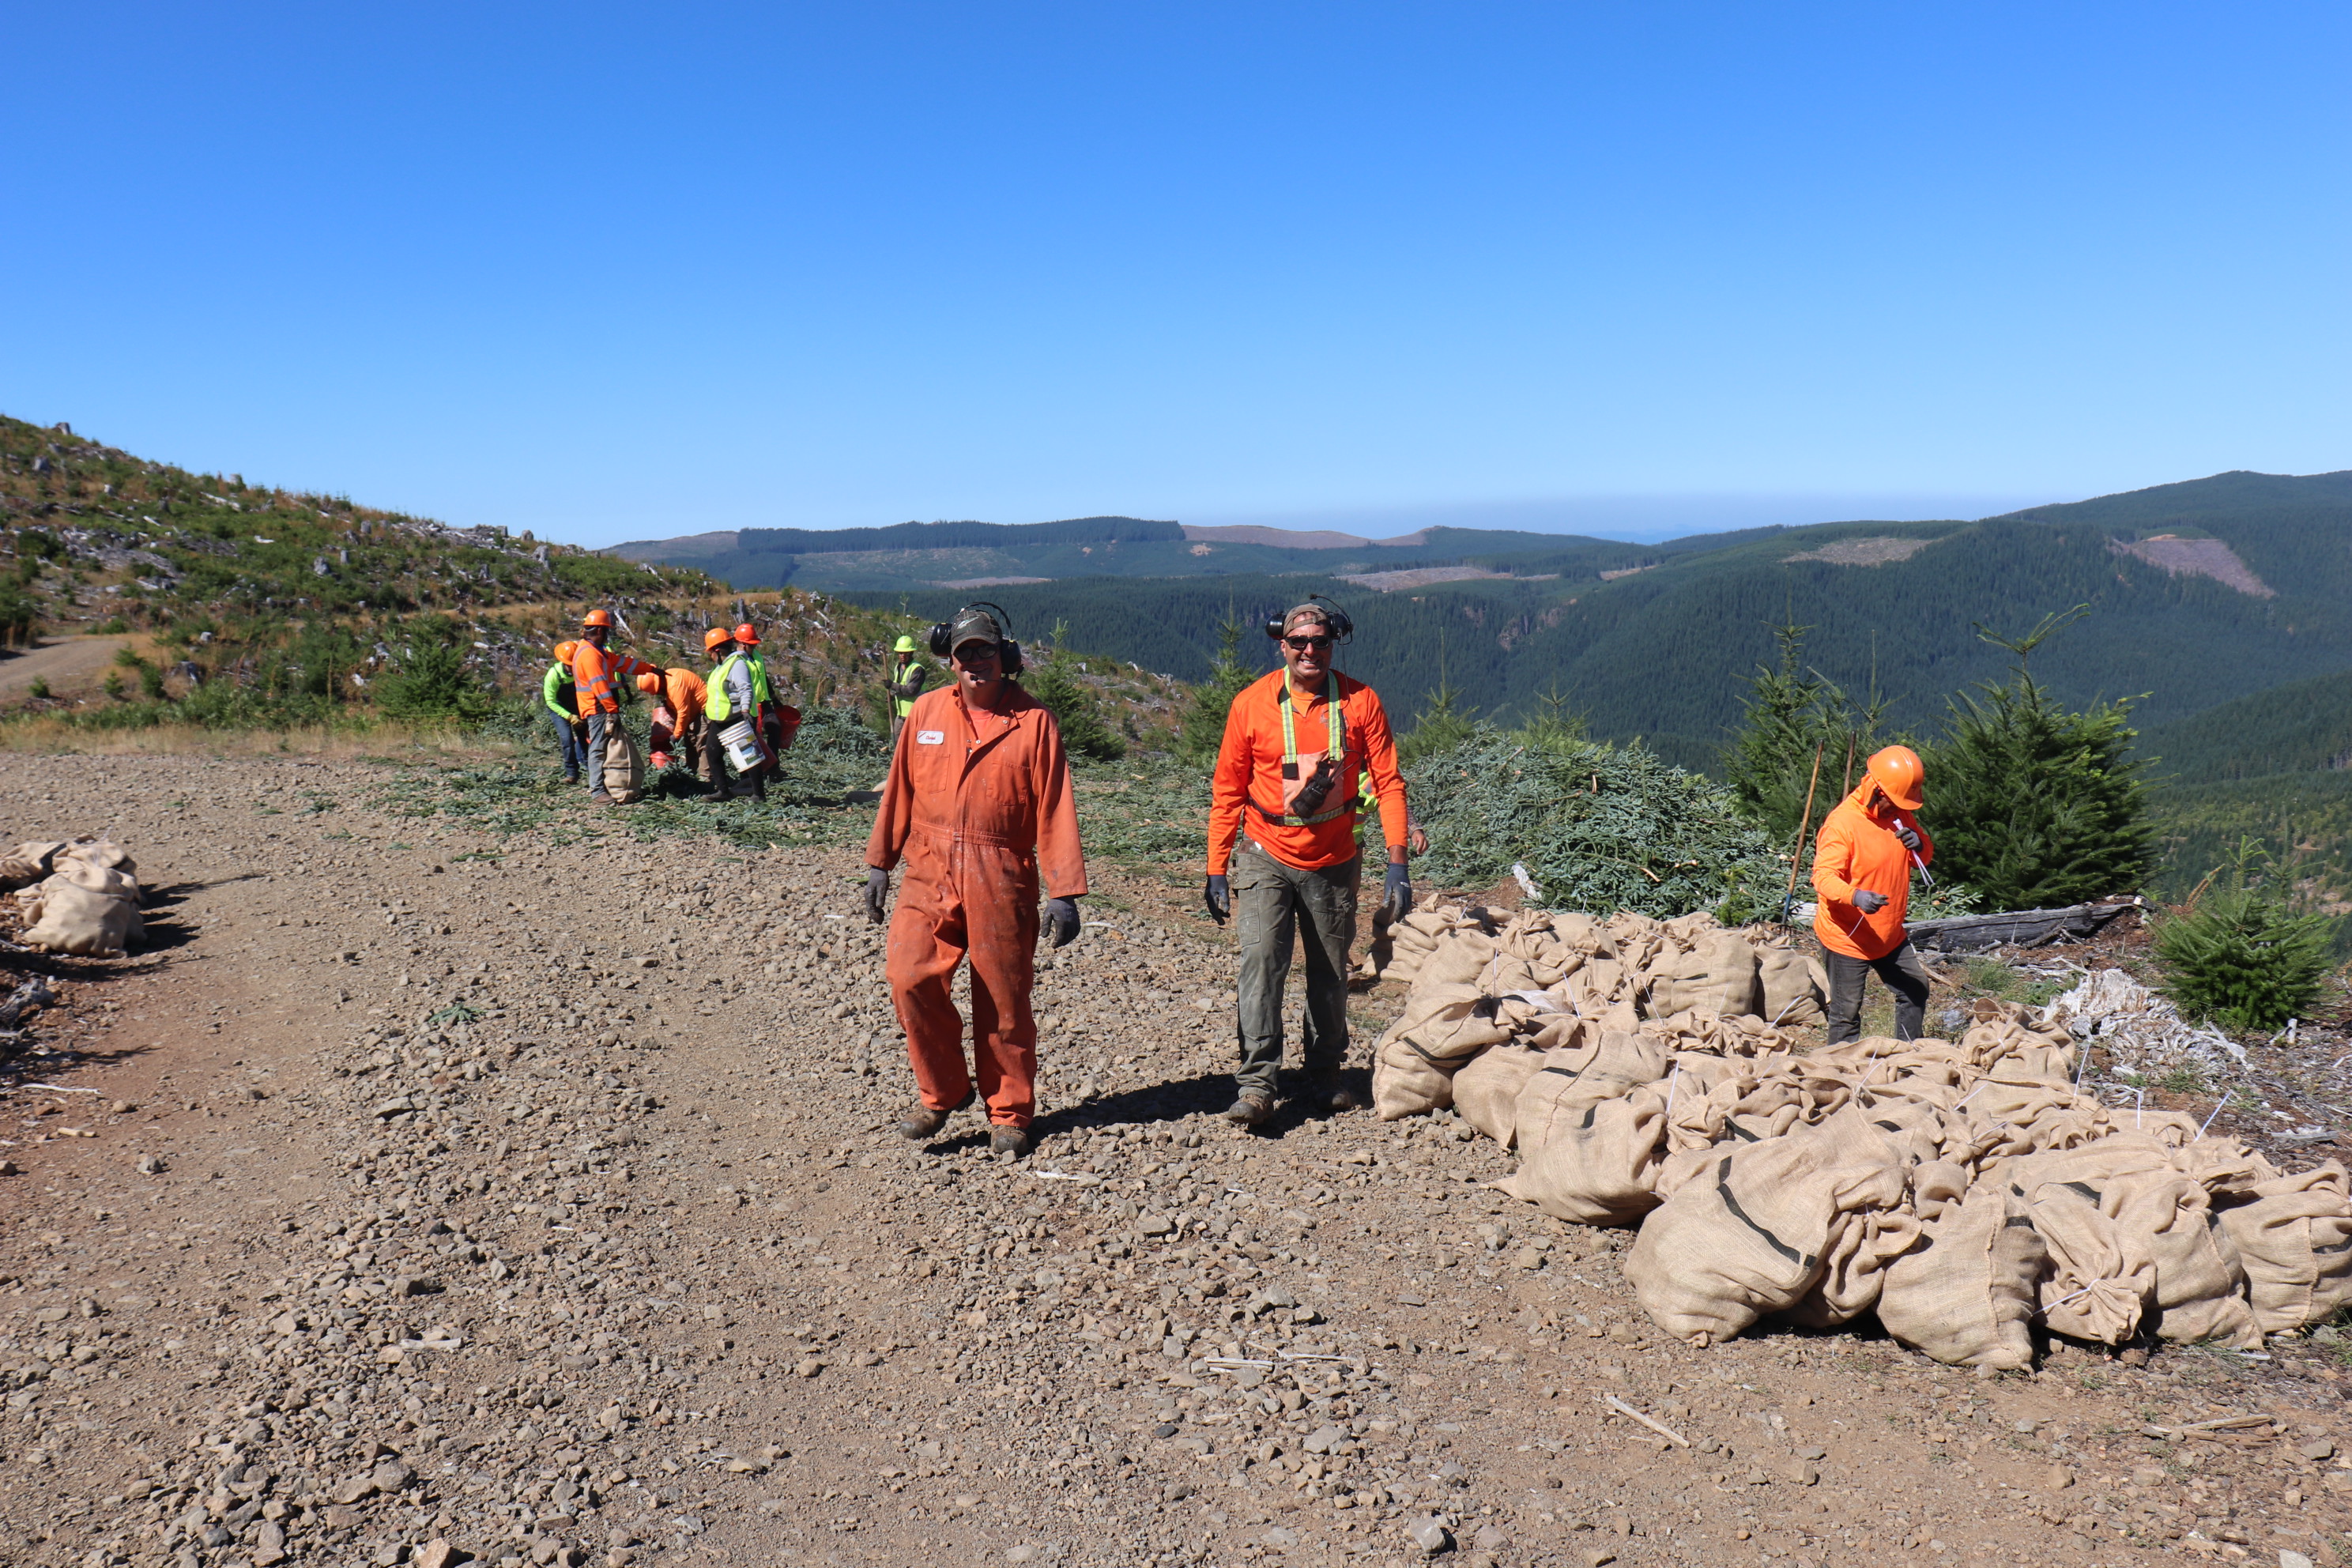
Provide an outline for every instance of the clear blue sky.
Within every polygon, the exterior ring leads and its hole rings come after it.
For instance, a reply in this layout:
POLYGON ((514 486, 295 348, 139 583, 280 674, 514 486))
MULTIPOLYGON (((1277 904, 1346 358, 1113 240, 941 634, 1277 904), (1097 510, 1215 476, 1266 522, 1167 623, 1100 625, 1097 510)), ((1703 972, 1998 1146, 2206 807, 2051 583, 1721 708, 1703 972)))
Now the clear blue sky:
POLYGON ((1601 531, 1614 514, 1702 522, 1780 511, 1959 510, 2097 493, 2240 467, 2293 472, 2352 467, 2347 169, 2352 8, 2332 5, 131 5, 86 3, 8 9, 9 237, 0 246, 0 409, 191 466, 591 542, 720 528, 1132 513, 1200 521, 1544 515, 1601 531))

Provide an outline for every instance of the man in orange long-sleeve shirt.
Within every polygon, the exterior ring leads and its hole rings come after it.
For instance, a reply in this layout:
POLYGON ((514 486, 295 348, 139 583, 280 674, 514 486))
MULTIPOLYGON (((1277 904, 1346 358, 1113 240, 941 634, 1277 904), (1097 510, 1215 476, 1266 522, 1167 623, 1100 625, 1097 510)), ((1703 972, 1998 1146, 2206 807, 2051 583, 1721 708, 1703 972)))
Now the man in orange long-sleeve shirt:
POLYGON ((1031 1005, 1042 875, 1055 948, 1078 934, 1076 900, 1087 890, 1067 760, 1054 716, 1009 678, 1019 671, 1019 651, 985 611, 967 607, 934 635, 933 651, 949 655, 954 683, 918 698, 900 732, 866 853, 868 919, 882 922, 890 869, 905 859, 898 902, 889 920, 885 968, 921 1099, 898 1126, 908 1139, 929 1139, 978 1091, 987 1101, 993 1152, 1019 1154, 1029 1149, 1036 1069, 1035 1027, 1031 1005), (961 1017, 950 996, 953 973, 967 954, 971 963, 972 1063, 966 1067, 961 1017))
POLYGON ((1818 897, 1814 924, 1830 982, 1827 1041, 1832 1047, 1860 1037, 1859 1013, 1867 975, 1874 970, 1895 996, 1895 1035, 1906 1040, 1919 1037, 1931 982, 1908 940, 1905 921, 1914 864, 1923 867, 1934 858, 1934 844, 1916 825, 1916 814, 1924 802, 1924 765, 1908 747, 1892 746, 1874 753, 1867 762, 1865 779, 1826 818, 1817 837, 1811 881, 1818 897))
POLYGON ((1412 898, 1407 865, 1408 813, 1391 730, 1380 698, 1370 688, 1331 668, 1333 643, 1352 629, 1341 615, 1311 602, 1296 607, 1266 629, 1279 637, 1284 667, 1243 689, 1231 705, 1213 778, 1204 902, 1219 923, 1238 910, 1237 1097, 1224 1116, 1244 1126, 1261 1126, 1271 1115, 1283 1049, 1283 1001, 1295 932, 1305 922, 1306 976, 1301 1058, 1308 1104, 1343 1111, 1363 1103, 1338 1081, 1347 1050, 1346 982, 1355 930, 1361 863, 1354 829, 1362 777, 1369 771, 1388 850, 1382 907, 1392 920, 1410 911, 1412 898))
POLYGON ((674 746, 677 756, 698 770, 708 783, 709 766, 703 753, 704 709, 709 698, 707 685, 698 673, 682 666, 641 674, 636 678, 636 686, 656 703, 650 720, 649 763, 656 772, 669 766, 674 746))

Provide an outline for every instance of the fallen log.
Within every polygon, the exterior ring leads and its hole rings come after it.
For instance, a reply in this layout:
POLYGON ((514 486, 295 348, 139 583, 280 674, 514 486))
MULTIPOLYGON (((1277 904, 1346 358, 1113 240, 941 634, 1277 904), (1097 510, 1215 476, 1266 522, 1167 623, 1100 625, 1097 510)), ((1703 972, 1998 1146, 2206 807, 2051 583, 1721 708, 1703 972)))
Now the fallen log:
POLYGON ((2032 947, 2089 939, 2123 914, 2146 909, 2145 901, 2137 898, 2045 910, 1977 914, 1910 922, 1906 928, 1914 946, 1930 951, 1969 952, 1997 946, 2032 947))

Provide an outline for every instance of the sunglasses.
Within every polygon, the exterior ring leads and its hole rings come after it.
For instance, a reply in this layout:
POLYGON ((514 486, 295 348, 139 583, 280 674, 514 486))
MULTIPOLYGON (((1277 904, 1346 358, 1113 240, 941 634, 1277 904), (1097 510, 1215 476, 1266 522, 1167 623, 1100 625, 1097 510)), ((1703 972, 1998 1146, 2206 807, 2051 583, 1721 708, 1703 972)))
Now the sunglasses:
POLYGON ((1327 649, 1332 646, 1334 639, 1328 636, 1317 637, 1291 637, 1284 639, 1286 647, 1295 651, 1303 651, 1327 649))

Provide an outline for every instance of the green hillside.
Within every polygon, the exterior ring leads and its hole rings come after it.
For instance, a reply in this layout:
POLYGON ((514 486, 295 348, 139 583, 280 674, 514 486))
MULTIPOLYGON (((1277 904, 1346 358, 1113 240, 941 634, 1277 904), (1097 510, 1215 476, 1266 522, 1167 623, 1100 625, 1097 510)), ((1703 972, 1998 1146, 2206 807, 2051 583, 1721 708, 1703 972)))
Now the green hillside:
POLYGON ((2286 683, 2168 723, 2150 726, 2142 731, 2139 752, 2158 760, 2158 773, 2180 785, 2233 783, 2276 774, 2318 773, 2352 767, 2352 669, 2286 683))
MULTIPOLYGON (((971 595, 997 599, 1031 628, 1066 621, 1073 641, 1185 679, 1204 675, 1228 605, 1251 625, 1316 590, 1340 599, 1362 628, 1342 666, 1378 685, 1400 711, 1413 712, 1444 678, 1468 705, 1503 719, 1527 717, 1556 686, 1603 737, 1645 736, 1670 760, 1704 766, 1738 718, 1746 674, 1773 655, 1769 627, 1789 618, 1809 626, 1808 660, 1858 695, 1876 685, 1897 728, 1934 728, 1953 691, 2003 673, 2005 655, 1978 638, 1976 625, 2015 633, 2053 609, 2087 603, 2093 614, 2036 655, 2034 671, 2069 702, 2147 694, 2136 711, 2154 726, 2343 667, 2352 579, 2352 488, 2340 474, 2305 479, 2227 475, 2153 491, 1979 522, 1843 522, 1660 548, 1649 566, 1627 575, 1468 580, 1380 594, 1327 573, 1149 581, 1099 578, 854 596, 937 616, 971 595), (2268 596, 2119 552, 2157 534, 2179 531, 2193 515, 2208 549, 2231 548, 2268 596)), ((1248 655, 1271 668, 1271 647, 1253 638, 1248 655)))
POLYGON ((915 523, 835 531, 751 530, 624 543, 608 552, 620 559, 690 567, 723 578, 740 590, 795 585, 811 591, 878 593, 958 584, 980 585, 1093 577, 1181 578, 1306 574, 1335 576, 1420 569, 1472 567, 1500 574, 1598 583, 1601 573, 1641 568, 1682 551, 1710 548, 1730 535, 1649 546, 1570 536, 1437 527, 1421 531, 1412 543, 1369 542, 1339 548, 1315 548, 1193 537, 1176 523, 1121 517, 1101 517, 1020 525, 961 522, 915 523))

